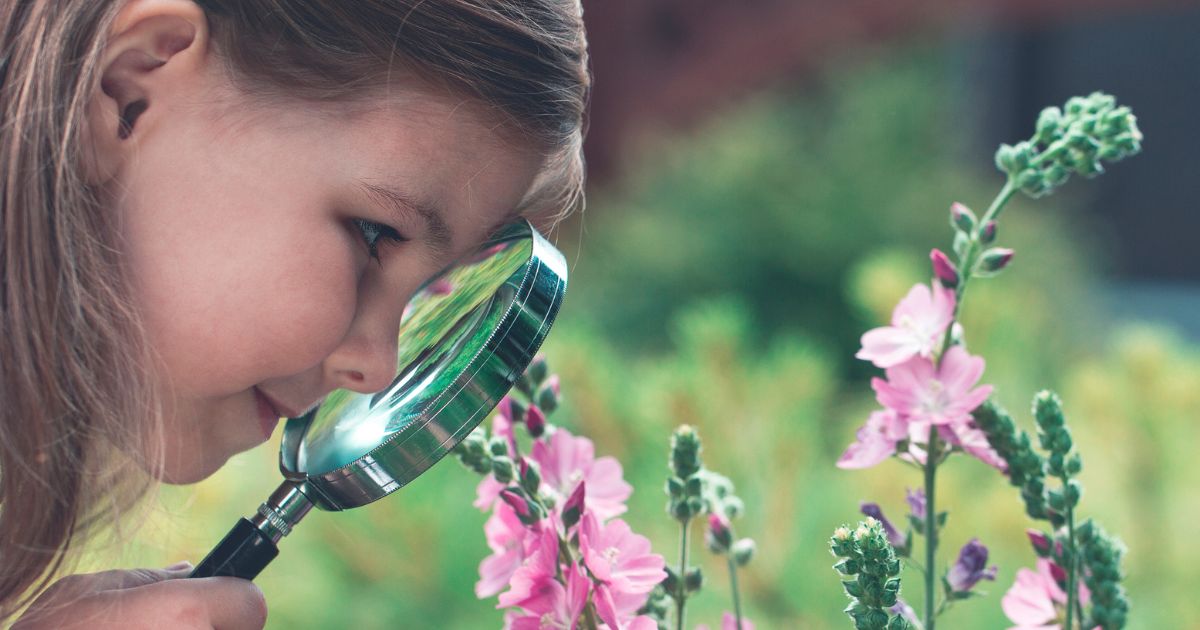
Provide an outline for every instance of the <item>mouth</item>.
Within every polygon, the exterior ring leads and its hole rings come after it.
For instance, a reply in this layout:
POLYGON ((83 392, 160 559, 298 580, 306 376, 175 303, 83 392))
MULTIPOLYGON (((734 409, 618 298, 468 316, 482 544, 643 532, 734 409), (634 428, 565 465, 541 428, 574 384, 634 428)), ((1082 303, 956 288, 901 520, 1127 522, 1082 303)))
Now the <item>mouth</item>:
POLYGON ((258 406, 258 412, 260 423, 264 436, 269 439, 281 417, 287 417, 286 413, 282 412, 263 392, 256 387, 253 388, 258 406))

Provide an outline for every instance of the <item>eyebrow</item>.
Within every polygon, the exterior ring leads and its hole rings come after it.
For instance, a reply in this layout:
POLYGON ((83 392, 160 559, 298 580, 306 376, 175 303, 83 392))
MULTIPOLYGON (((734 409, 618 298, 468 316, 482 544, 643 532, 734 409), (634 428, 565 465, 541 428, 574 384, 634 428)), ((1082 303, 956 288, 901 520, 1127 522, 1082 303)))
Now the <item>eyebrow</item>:
POLYGON ((418 215, 425 221, 431 243, 438 252, 443 254, 449 251, 451 242, 451 230, 436 207, 419 201, 399 190, 386 186, 359 180, 360 186, 369 196, 382 203, 385 208, 390 210, 401 219, 406 219, 414 213, 418 215))

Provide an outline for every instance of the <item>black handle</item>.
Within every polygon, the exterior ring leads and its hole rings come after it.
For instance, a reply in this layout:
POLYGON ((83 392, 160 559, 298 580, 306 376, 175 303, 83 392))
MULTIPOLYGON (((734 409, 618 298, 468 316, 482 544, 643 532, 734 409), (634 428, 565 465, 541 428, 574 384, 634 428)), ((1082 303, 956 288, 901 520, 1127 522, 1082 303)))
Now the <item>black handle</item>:
POLYGON ((189 577, 231 576, 252 580, 278 555, 278 547, 261 530, 245 518, 241 518, 224 538, 195 568, 189 577))

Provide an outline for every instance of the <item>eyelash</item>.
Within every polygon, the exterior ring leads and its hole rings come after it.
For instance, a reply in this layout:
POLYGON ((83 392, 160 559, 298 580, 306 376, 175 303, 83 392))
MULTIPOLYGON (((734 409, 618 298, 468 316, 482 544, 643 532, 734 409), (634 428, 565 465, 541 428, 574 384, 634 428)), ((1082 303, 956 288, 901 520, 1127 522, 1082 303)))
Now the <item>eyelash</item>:
POLYGON ((381 263, 378 248, 378 240, 383 239, 388 242, 399 243, 409 240, 389 226, 372 221, 357 218, 353 221, 363 238, 368 249, 369 257, 381 263))

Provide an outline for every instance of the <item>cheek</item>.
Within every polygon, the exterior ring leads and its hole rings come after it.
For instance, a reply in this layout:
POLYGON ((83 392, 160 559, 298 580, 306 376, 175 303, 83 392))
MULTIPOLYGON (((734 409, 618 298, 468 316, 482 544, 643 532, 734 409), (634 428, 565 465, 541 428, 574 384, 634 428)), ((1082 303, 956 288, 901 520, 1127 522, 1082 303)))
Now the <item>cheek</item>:
POLYGON ((245 218, 245 213, 231 212, 228 216, 194 216, 186 232, 205 236, 169 242, 133 232, 131 261, 139 305, 145 310, 151 341, 164 360, 168 375, 181 395, 213 395, 233 394, 269 378, 290 375, 309 369, 328 356, 345 335, 356 312, 358 265, 337 226, 299 219, 287 223, 281 217, 260 221, 245 218))

